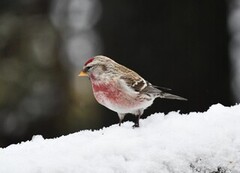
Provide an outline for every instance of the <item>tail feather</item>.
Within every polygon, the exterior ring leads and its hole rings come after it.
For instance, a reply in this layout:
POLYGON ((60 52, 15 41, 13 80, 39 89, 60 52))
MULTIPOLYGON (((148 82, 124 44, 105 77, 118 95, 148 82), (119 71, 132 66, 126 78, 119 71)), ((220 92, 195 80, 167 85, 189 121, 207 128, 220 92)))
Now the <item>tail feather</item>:
POLYGON ((145 93, 146 93, 150 95, 153 95, 154 97, 158 97, 166 99, 171 99, 182 100, 187 101, 187 99, 173 94, 167 93, 167 91, 171 90, 167 88, 163 88, 165 89, 163 90, 158 89, 162 87, 158 87, 153 85, 152 86, 149 82, 148 85, 140 92, 145 93))
POLYGON ((187 101, 187 99, 173 94, 162 92, 159 94, 160 99, 161 98, 167 99, 171 99, 182 100, 187 101))

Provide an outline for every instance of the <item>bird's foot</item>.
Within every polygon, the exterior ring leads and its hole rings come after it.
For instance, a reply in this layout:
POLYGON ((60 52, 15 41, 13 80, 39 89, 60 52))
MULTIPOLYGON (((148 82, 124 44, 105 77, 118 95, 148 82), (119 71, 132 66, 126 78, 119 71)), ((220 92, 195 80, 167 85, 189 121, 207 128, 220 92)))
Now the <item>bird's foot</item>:
POLYGON ((122 124, 122 120, 119 120, 119 126, 123 125, 122 124))
POLYGON ((134 128, 138 128, 139 126, 140 125, 136 123, 131 127, 134 128))

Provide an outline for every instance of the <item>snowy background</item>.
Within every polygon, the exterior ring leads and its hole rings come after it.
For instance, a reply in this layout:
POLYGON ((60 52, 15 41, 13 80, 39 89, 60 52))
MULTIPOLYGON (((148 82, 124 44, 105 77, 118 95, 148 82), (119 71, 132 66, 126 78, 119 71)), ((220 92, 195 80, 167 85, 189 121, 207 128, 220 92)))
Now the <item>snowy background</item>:
MULTIPOLYGON (((24 141, 31 140, 32 136, 39 134, 46 138, 53 138, 87 129, 95 130, 110 126, 118 121, 118 117, 111 111, 98 104, 94 98, 89 80, 78 78, 79 72, 87 59, 98 54, 106 55, 137 72, 152 84, 173 89, 171 93, 187 98, 189 102, 183 102, 159 99, 144 112, 144 118, 156 112, 168 113, 179 110, 183 113, 196 112, 204 112, 213 104, 220 103, 226 106, 234 105, 240 101, 239 42, 239 0, 228 1, 224 0, 210 1, 153 1, 139 0, 135 1, 123 0, 106 1, 98 0, 14 0, 15 4, 8 0, 0 0, 0 7, 0 147, 4 148, 10 145, 24 141)), ((132 116, 126 116, 126 121, 133 120, 132 116)))
POLYGON ((132 129, 132 122, 125 122, 123 126, 113 125, 109 127, 94 131, 87 130, 53 139, 45 139, 41 136, 34 136, 32 140, 18 144, 11 145, 6 148, 0 149, 0 173, 78 173, 82 172, 87 173, 126 173, 144 173, 148 172, 155 173, 159 172, 164 173, 186 173, 190 172, 223 173, 240 173, 240 167, 240 105, 229 107, 225 107, 219 104, 210 107, 208 111, 201 113, 180 114, 179 112, 171 112, 166 115, 162 113, 156 113, 140 121, 141 128, 132 129))
POLYGON ((0 173, 35 173, 124 172, 147 172, 151 173, 160 172, 169 172, 240 173, 240 128, 240 106, 224 107, 234 105, 240 102, 240 0, 228 1, 224 0, 212 1, 141 1, 117 0, 113 1, 93 0, 35 0, 31 1, 17 0, 13 3, 8 0, 0 0, 0 142, 0 173), (77 76, 82 66, 87 59, 98 54, 104 54, 129 67, 136 71, 153 84, 167 87, 173 89, 173 93, 188 98, 189 102, 183 102, 159 99, 145 111, 144 117, 151 115, 141 121, 141 129, 132 129, 131 116, 127 116, 122 127, 113 124, 118 121, 117 115, 111 111, 97 104, 93 96, 89 81, 80 79, 77 76))

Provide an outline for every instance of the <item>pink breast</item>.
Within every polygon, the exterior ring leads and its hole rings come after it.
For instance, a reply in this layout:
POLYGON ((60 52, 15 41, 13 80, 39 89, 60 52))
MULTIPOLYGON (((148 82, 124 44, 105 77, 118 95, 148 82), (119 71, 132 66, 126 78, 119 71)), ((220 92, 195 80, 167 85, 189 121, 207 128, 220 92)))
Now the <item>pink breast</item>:
POLYGON ((133 97, 132 98, 129 94, 125 93, 118 88, 119 87, 114 86, 114 84, 93 84, 94 95, 97 101, 101 104, 107 107, 109 107, 109 105, 113 105, 119 107, 125 108, 131 106, 133 106, 135 103, 133 97))
MULTIPOLYGON (((105 100, 106 99, 113 101, 117 101, 119 97, 120 95, 121 97, 121 93, 120 90, 115 87, 111 84, 93 84, 93 88, 94 92, 95 93, 99 96, 103 98, 103 96, 105 100)), ((97 97, 96 99, 98 99, 97 97)))

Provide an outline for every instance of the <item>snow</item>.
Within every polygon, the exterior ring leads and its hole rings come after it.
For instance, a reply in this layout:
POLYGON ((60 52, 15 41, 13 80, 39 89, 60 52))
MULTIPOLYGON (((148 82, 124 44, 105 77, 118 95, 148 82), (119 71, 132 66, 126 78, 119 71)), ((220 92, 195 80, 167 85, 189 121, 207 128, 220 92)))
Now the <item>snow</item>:
POLYGON ((8 146, 7 148, 0 148, 0 173, 160 173, 190 173, 194 172, 215 173, 240 173, 240 105, 236 105, 231 107, 225 107, 219 104, 210 107, 208 111, 201 113, 194 112, 187 114, 181 114, 178 112, 171 112, 166 115, 162 113, 156 113, 140 121, 141 128, 132 129, 133 122, 126 122, 120 127, 116 125, 94 131, 87 130, 53 139, 45 139, 40 135, 34 136, 32 140, 8 146))

